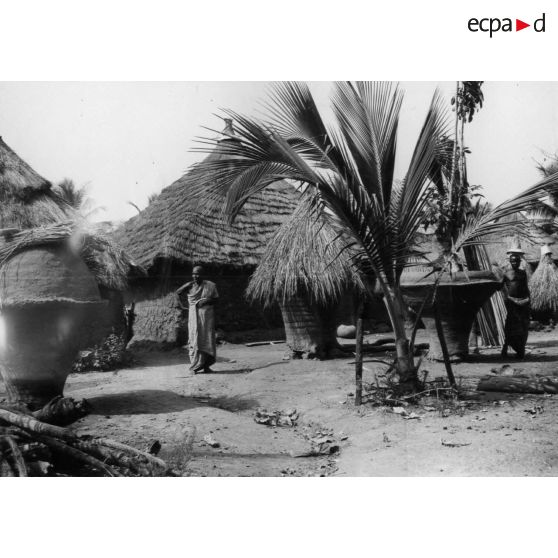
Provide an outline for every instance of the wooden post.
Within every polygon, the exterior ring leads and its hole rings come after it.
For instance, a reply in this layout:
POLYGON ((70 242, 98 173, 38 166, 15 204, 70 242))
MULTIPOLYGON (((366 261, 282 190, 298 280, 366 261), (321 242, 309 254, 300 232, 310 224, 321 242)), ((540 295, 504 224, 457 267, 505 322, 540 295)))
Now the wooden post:
POLYGON ((447 375, 451 386, 455 387, 456 383, 454 375, 452 369, 449 355, 446 343, 438 307, 436 300, 433 305, 435 320, 436 327, 439 340, 442 351, 445 366, 447 375))
POLYGON ((362 379, 363 357, 363 325, 362 320, 363 308, 363 304, 359 302, 356 326, 356 335, 355 358, 355 406, 360 406, 362 403, 362 379))

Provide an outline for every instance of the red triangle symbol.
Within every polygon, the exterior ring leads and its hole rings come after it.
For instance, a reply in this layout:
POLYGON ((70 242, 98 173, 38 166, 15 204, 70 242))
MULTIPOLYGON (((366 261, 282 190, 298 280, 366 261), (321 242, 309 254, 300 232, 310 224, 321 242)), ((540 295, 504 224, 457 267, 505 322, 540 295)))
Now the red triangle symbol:
POLYGON ((522 20, 516 19, 516 31, 519 31, 524 29, 531 26, 530 25, 530 24, 523 22, 522 20))

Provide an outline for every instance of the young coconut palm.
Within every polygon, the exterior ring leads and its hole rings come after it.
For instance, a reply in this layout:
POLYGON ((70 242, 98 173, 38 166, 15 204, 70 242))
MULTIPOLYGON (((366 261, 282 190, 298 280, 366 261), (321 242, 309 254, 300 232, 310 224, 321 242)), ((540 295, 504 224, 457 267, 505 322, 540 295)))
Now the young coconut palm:
MULTIPOLYGON (((227 111, 228 115, 235 120, 238 141, 217 145, 211 141, 212 148, 221 149, 222 158, 201 163, 196 191, 202 208, 213 212, 219 205, 224 216, 232 222, 250 196, 279 180, 288 180, 300 185, 304 197, 312 201, 311 207, 316 219, 324 219, 354 253, 352 260, 359 273, 376 276, 396 339, 395 369, 402 389, 414 389, 418 383, 417 369, 405 329, 406 306, 400 286, 401 276, 411 255, 416 256, 415 236, 423 221, 431 183, 429 177, 438 171, 439 158, 447 149, 448 121, 440 95, 435 94, 420 133, 406 173, 402 182, 393 181, 400 108, 403 96, 397 85, 386 83, 338 83, 333 86, 332 107, 335 124, 327 127, 307 86, 299 83, 281 83, 274 86, 274 93, 267 107, 270 115, 266 122, 227 111)), ((509 225, 494 220, 510 215, 541 196, 541 189, 557 184, 558 174, 493 210, 480 211, 474 218, 469 218, 454 245, 448 249, 447 262, 464 246, 479 243, 481 235, 494 233, 509 225)))
POLYGON ((399 184, 393 181, 399 116, 403 96, 398 87, 388 83, 340 83, 335 85, 333 96, 333 110, 336 121, 335 129, 327 129, 307 85, 292 83, 276 85, 274 96, 269 106, 271 117, 269 122, 264 123, 232 113, 240 141, 223 147, 223 158, 200 165, 199 193, 207 207, 224 201, 223 211, 232 220, 249 196, 278 180, 287 179, 300 184, 304 194, 312 199, 314 213, 349 239, 347 243, 355 252, 354 262, 361 273, 373 273, 379 284, 396 338, 397 370, 400 382, 415 387, 417 374, 405 330, 405 305, 399 286, 400 277, 409 256, 414 253, 413 239, 422 221, 429 183, 428 175, 436 161, 439 138, 447 134, 447 122, 440 97, 435 95, 419 137, 404 180, 399 184))

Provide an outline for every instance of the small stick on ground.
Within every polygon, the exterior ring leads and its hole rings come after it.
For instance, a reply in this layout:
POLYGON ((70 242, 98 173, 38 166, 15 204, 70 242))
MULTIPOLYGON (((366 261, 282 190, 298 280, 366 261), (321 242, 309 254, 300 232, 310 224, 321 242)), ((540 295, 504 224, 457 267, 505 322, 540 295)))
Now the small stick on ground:
POLYGON ((116 441, 111 439, 101 438, 97 438, 90 441, 94 443, 103 445, 110 448, 117 449, 128 452, 144 459, 151 463, 160 467, 164 469, 168 468, 167 464, 162 459, 158 458, 153 455, 122 443, 116 441))

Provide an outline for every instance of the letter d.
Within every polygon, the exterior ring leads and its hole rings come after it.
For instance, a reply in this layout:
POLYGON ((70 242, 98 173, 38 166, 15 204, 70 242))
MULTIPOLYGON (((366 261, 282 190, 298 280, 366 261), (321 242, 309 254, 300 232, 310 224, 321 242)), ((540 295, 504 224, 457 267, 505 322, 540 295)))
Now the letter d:
POLYGON ((533 27, 536 32, 545 32, 545 13, 543 13, 541 18, 535 20, 533 27), (539 29, 539 25, 540 23, 540 27, 539 29))

